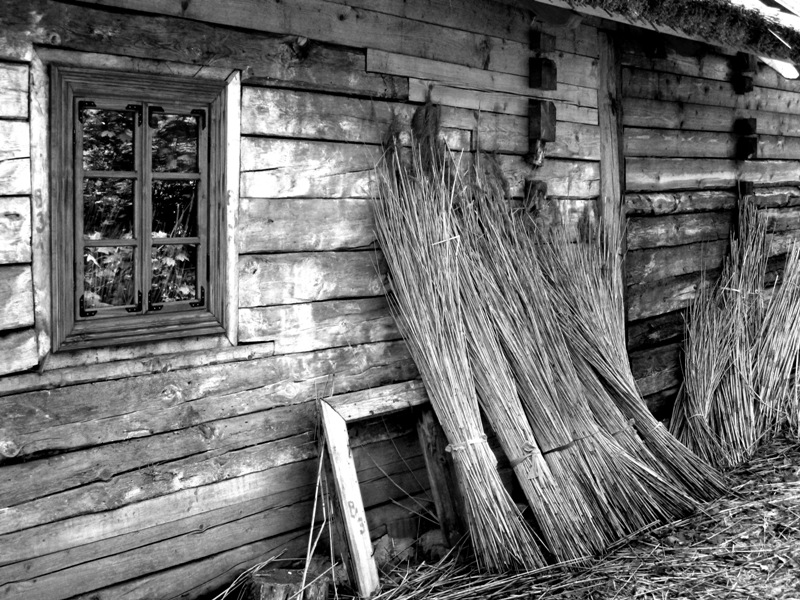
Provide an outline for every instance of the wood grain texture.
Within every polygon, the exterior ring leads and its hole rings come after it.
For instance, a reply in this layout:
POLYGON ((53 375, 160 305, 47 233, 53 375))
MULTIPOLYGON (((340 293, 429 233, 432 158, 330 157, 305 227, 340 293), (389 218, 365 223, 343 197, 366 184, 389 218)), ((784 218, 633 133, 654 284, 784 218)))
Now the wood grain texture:
POLYGON ((375 228, 371 200, 367 198, 324 199, 308 198, 286 199, 243 199, 240 206, 238 238, 240 253, 325 251, 369 247, 375 240, 375 228))
MULTIPOLYGON (((0 332, 0 355, 3 359, 0 363, 0 376, 30 369, 38 364, 38 352, 36 336, 33 328, 7 332, 0 332)), ((0 434, 0 456, 16 456, 19 452, 19 446, 0 434)))
POLYGON ((247 308, 240 309, 240 340, 245 341, 274 341, 276 354, 308 351, 323 348, 362 344, 371 342, 394 340, 400 337, 395 323, 389 312, 385 297, 372 298, 330 301, 282 306, 247 308))
MULTIPOLYGON (((626 156, 684 157, 735 158, 738 140, 738 136, 732 133, 679 130, 667 131, 659 129, 629 128, 625 130, 624 140, 626 156)), ((758 135, 758 159, 794 160, 800 159, 800 138, 768 135, 758 135)))
POLYGON ((28 195, 31 191, 31 165, 30 158, 15 158, 0 161, 0 196, 5 196, 28 195))
POLYGON ((632 286, 628 288, 629 307, 628 312, 628 319, 632 321, 669 313, 682 309, 689 305, 696 296, 699 286, 707 287, 713 284, 719 276, 719 271, 708 271, 704 273, 693 273, 655 282, 651 284, 632 286))
MULTIPOLYGON (((0 398, 0 408, 5 417, 0 428, 0 440, 11 442, 23 456, 44 450, 66 450, 137 438, 194 426, 207 421, 228 418, 313 397, 307 386, 291 382, 330 377, 338 370, 354 369, 357 373, 369 371, 374 363, 377 370, 395 371, 400 380, 412 378, 408 368, 409 358, 404 344, 397 342, 335 348, 289 356, 274 356, 261 359, 214 365, 103 382, 74 385, 36 392, 22 393, 0 398), (219 403, 219 396, 227 396, 230 402, 219 403), (135 410, 131 410, 131 398, 136 398, 135 410)), ((357 326, 352 333, 356 338, 360 332, 357 326)), ((359 326, 368 329, 369 320, 365 318, 366 324, 359 326)))
POLYGON ((669 342, 677 342, 682 340, 684 334, 685 318, 685 311, 676 311, 628 323, 628 337, 627 346, 629 350, 662 345, 669 342))
POLYGON ((334 396, 326 400, 346 421, 351 422, 391 413, 424 404, 429 400, 422 380, 413 380, 405 382, 334 396))
POLYGON ((727 254, 729 243, 727 239, 722 240, 675 246, 642 249, 628 252, 626 256, 626 279, 628 285, 638 285, 705 270, 717 269, 721 267, 723 259, 727 254))
POLYGON ((669 388, 675 387, 682 379, 679 360, 680 352, 680 344, 674 343, 650 349, 632 352, 630 356, 631 368, 637 383, 640 393, 645 396, 650 395, 669 388))
POLYGON ((301 253, 241 256, 239 260, 240 307, 251 307, 302 303, 344 298, 355 298, 380 295, 384 293, 383 279, 387 269, 382 253, 378 251, 353 252, 301 253))
POLYGON ((510 155, 499 155, 498 159, 503 173, 509 183, 511 195, 515 197, 522 197, 526 178, 546 181, 548 185, 548 195, 560 197, 579 198, 596 198, 599 194, 600 175, 598 162, 561 160, 557 159, 546 159, 543 165, 535 169, 525 162, 523 157, 510 155))
POLYGON ((0 197, 0 264, 21 263, 30 263, 32 258, 31 245, 31 202, 29 197, 0 197))
POLYGON ((667 215, 655 217, 635 217, 630 219, 628 225, 628 249, 633 250, 690 244, 700 242, 708 242, 716 240, 727 240, 733 215, 728 212, 709 212, 707 213, 696 213, 667 215))
POLYGON ((742 118, 757 118, 759 134, 796 137, 800 128, 800 115, 784 112, 767 112, 756 108, 752 109, 737 107, 736 108, 668 101, 650 98, 627 98, 623 99, 624 126, 647 128, 679 129, 692 131, 731 132, 737 119, 742 118))
POLYGON ((28 115, 29 85, 29 67, 24 64, 0 62, 0 118, 10 118, 27 119, 28 115))
POLYGON ((659 216, 680 213, 723 211, 734 209, 738 197, 734 192, 728 191, 711 190, 709 191, 693 191, 669 193, 637 193, 625 194, 626 210, 629 216, 659 216))
POLYGON ((0 330, 17 329, 34 324, 34 311, 31 266, 0 266, 0 330))
POLYGON ((22 121, 10 121, 0 120, 0 156, 0 161, 17 158, 23 158, 30 157, 30 134, 29 123, 22 121))

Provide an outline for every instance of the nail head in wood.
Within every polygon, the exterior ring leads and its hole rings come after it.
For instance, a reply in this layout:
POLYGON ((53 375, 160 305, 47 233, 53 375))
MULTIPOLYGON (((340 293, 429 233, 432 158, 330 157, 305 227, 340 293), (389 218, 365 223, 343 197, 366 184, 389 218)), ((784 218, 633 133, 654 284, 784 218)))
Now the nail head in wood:
POLYGON ((529 87, 542 90, 557 90, 557 68, 555 62, 550 59, 542 57, 532 57, 529 61, 529 87))
POLYGON ((552 142, 556 140, 556 108, 554 103, 550 101, 529 100, 529 140, 539 140, 547 142, 552 142))

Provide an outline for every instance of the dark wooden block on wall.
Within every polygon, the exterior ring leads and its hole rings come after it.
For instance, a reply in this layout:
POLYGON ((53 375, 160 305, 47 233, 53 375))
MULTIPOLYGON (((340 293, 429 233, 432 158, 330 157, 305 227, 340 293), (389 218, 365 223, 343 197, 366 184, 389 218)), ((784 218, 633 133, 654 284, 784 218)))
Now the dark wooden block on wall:
POLYGON ((747 136, 742 136, 737 140, 736 147, 736 160, 753 160, 758 158, 758 135, 745 135, 747 136))
POLYGON ((556 43, 556 37, 533 28, 530 31, 530 50, 541 52, 551 52, 555 51, 556 43))
POLYGON ((529 100, 529 140, 540 140, 546 142, 552 142, 556 140, 556 108, 554 103, 550 101, 529 100))
POLYGON ((532 57, 529 62, 529 87, 544 90, 553 90, 557 89, 557 68, 555 62, 550 59, 542 57, 532 57))
POLYGON ((742 180, 738 182, 738 190, 740 197, 751 196, 755 194, 754 182, 750 181, 742 180))
POLYGON ((735 120, 734 125, 734 133, 738 135, 753 135, 757 133, 757 118, 740 118, 735 120))
POLYGON ((752 76, 739 73, 734 73, 731 80, 734 91, 737 95, 741 95, 749 93, 754 90, 754 82, 752 76))
POLYGON ((735 72, 743 74, 755 74, 758 70, 758 63, 757 58, 755 55, 743 52, 739 52, 732 60, 732 68, 735 72))

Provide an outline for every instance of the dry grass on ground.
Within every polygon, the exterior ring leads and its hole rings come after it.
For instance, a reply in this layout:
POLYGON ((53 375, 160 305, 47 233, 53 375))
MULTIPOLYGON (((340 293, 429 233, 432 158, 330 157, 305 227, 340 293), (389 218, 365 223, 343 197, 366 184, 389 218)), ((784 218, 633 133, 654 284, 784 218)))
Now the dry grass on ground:
POLYGON ((518 598, 564 600, 670 600, 765 599, 800 600, 800 443, 782 437, 757 454, 753 460, 730 473, 730 492, 720 499, 704 505, 691 517, 643 533, 613 549, 584 568, 567 573, 557 568, 515 575, 479 575, 472 567, 445 560, 438 564, 397 567, 385 581, 377 600, 408 600, 420 598, 443 600, 510 600, 518 598))

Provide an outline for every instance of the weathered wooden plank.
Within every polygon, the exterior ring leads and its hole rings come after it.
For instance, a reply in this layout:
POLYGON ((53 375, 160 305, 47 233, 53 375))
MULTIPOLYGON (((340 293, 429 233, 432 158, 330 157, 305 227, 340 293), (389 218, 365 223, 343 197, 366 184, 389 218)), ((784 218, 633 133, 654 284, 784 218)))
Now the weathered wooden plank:
MULTIPOLYGON (((648 395, 644 395, 643 399, 648 408, 657 420, 662 421, 670 421, 675 401, 681 386, 673 386, 648 395)), ((683 380, 682 374, 678 373, 678 382, 683 380)), ((652 387, 660 387, 654 380, 652 387)))
POLYGON ((26 64, 12 63, 0 63, 0 118, 19 118, 24 119, 28 118, 29 82, 29 69, 26 64))
POLYGON ((366 247, 372 245, 375 240, 374 218, 370 199, 242 199, 239 209, 239 248, 241 253, 323 251, 366 247))
POLYGON ((628 337, 627 346, 629 350, 679 341, 683 338, 685 321, 684 316, 684 311, 676 311, 653 317, 631 322, 628 323, 628 337))
POLYGON ((245 341, 274 341, 276 353, 302 352, 336 346, 362 344, 372 342, 394 340, 400 337, 393 319, 390 314, 385 297, 348 300, 339 300, 282 306, 246 308, 240 310, 240 340, 245 341))
POLYGON ((680 213, 719 211, 731 210, 736 206, 737 196, 734 192, 726 191, 713 190, 709 191, 694 191, 670 193, 637 193, 627 194, 625 198, 628 216, 657 216, 680 213))
MULTIPOLYGON (((692 157, 735 158, 738 136, 732 133, 698 131, 633 128, 625 129, 625 151, 627 156, 692 157)), ((765 135, 758 135, 758 159, 774 159, 781 160, 800 159, 800 138, 765 135)))
POLYGON ((306 197, 319 198, 332 197, 337 198, 370 197, 373 170, 380 157, 380 147, 329 142, 318 142, 264 138, 243 138, 242 146, 241 196, 255 198, 306 197))
MULTIPOLYGON (((519 57, 524 60, 514 60, 516 64, 507 69, 497 69, 490 71, 483 68, 468 67, 445 62, 368 48, 367 53, 367 71, 434 81, 459 88, 527 95, 531 94, 528 75, 529 70, 528 51, 519 57)), ((597 88, 597 60, 572 54, 561 53, 548 56, 556 61, 557 67, 557 84, 593 88, 597 88)))
POLYGON ((31 203, 29 197, 0 197, 0 264, 19 263, 25 263, 30 262, 32 257, 31 248, 31 203))
POLYGON ((640 351, 632 352, 630 356, 631 367, 640 393, 645 396, 653 394, 669 388, 675 387, 682 379, 679 360, 680 354, 680 343, 675 343, 640 351))
POLYGON ((325 400, 348 422, 359 420, 402 410, 426 403, 428 400, 424 385, 420 379, 376 388, 341 394, 325 400))
POLYGON ((284 304, 296 304, 334 299, 375 296, 384 294, 383 278, 387 268, 382 253, 378 251, 303 253, 239 256, 240 307, 251 307, 284 304))
POLYGON ((555 159, 546 159, 543 165, 538 168, 534 168, 527 164, 523 157, 510 155, 499 155, 498 159, 503 173, 509 184, 512 196, 517 197, 523 196, 526 179, 544 180, 548 185, 548 195, 561 197, 578 198, 590 198, 597 197, 599 193, 599 163, 586 161, 571 161, 555 159))
POLYGON ((29 123, 22 121, 0 121, 0 155, 0 161, 17 158, 25 158, 30 157, 30 136, 29 123))
POLYGON ((80 448, 189 427, 213 420, 226 418, 291 402, 290 398, 308 399, 308 385, 296 385, 291 382, 329 378, 340 370, 351 368, 366 373, 374 363, 379 370, 388 369, 401 381, 415 376, 407 369, 410 359, 403 342, 395 342, 331 349, 292 356, 276 356, 237 363, 229 363, 90 384, 82 384, 0 398, 0 408, 5 418, 0 426, 0 440, 9 441, 26 454, 47 449, 80 448), (217 397, 227 395, 230 402, 220 403, 217 397))
POLYGON ((678 129, 697 131, 707 131, 728 132, 732 131, 736 120, 740 118, 757 118, 759 133, 780 136, 796 136, 800 128, 800 116, 791 113, 769 112, 756 109, 723 107, 667 101, 656 99, 624 98, 623 109, 624 125, 632 127, 678 129))
POLYGON ((800 243, 800 232, 795 230, 781 233, 768 234, 767 238, 770 245, 770 250, 772 255, 782 254, 788 252, 794 244, 800 243))
POLYGON ((795 161, 747 161, 739 163, 732 160, 712 159, 651 158, 627 158, 626 163, 626 177, 627 189, 631 191, 650 191, 696 189, 731 188, 741 179, 763 184, 795 184, 800 182, 800 172, 795 161))
POLYGON ((8 196, 27 195, 31 193, 31 179, 30 158, 13 158, 15 159, 0 160, 0 196, 8 196))
MULTIPOLYGON (((495 92, 484 92, 443 85, 437 82, 413 78, 409 78, 409 99, 416 102, 424 102, 429 98, 434 103, 449 106, 510 115, 527 116, 529 109, 529 98, 517 95, 495 92)), ((555 91, 530 90, 530 98, 549 99, 557 103, 557 120, 562 121, 597 125, 598 121, 596 106, 596 91, 588 89, 562 85, 555 91)))
POLYGON ((372 555, 372 549, 364 511, 364 505, 355 466, 351 452, 346 421, 330 406, 323 401, 319 404, 325 439, 333 474, 337 500, 343 520, 356 585, 361 596, 370 597, 379 586, 379 582, 376 563, 372 555))
POLYGON ((639 285, 699 271, 720 268, 723 260, 727 253, 729 244, 726 238, 718 241, 705 242, 676 246, 660 247, 629 251, 626 256, 626 277, 628 285, 639 285))
POLYGON ((731 83, 633 68, 623 68, 623 85, 627 96, 673 102, 679 102, 774 112, 796 113, 800 105, 800 92, 793 92, 757 87, 751 93, 740 95, 734 94, 731 83))
POLYGON ((669 215, 654 217, 636 217, 629 219, 627 232, 628 236, 628 249, 633 250, 671 246, 680 246, 700 242, 710 242, 716 240, 727 240, 731 224, 732 214, 728 212, 709 212, 669 215))
POLYGON ((29 265, 21 266, 0 266, 0 330, 14 329, 28 326, 34 323, 33 293, 31 269, 29 265))
MULTIPOLYGON (((30 328, 10 332, 0 333, 0 355, 3 359, 0 363, 0 375, 8 374, 26 370, 38 364, 38 351, 34 329, 30 328)), ((0 458, 5 455, 15 455, 17 451, 15 445, 0 434, 0 458)))
POLYGON ((702 273, 693 273, 659 281, 652 284, 628 287, 629 295, 628 320, 632 321, 664 314, 682 309, 689 305, 696 296, 699 286, 710 286, 719 277, 719 271, 709 271, 702 273))
POLYGON ((762 208, 775 208, 800 206, 800 188, 788 186, 790 187, 779 187, 755 188, 755 199, 758 206, 762 208))

